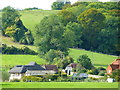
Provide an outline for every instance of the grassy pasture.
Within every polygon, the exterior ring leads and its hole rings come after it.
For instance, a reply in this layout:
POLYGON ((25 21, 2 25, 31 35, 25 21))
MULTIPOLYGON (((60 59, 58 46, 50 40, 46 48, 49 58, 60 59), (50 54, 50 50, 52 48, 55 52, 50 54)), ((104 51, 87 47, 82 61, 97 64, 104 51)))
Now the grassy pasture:
POLYGON ((29 29, 32 31, 33 31, 36 25, 37 24, 44 18, 42 17, 48 16, 52 14, 54 14, 60 11, 56 10, 22 10, 24 11, 20 11, 20 13, 22 16, 21 15, 21 20, 22 20, 24 25, 29 29))
POLYGON ((2 55, 2 66, 9 66, 22 65, 28 64, 29 62, 34 61, 38 63, 39 64, 46 64, 45 60, 44 60, 40 58, 36 55, 2 55))
POLYGON ((117 59, 117 56, 114 56, 105 54, 97 53, 93 52, 80 49, 70 49, 69 53, 70 51, 70 54, 69 55, 73 57, 75 59, 75 63, 77 59, 80 55, 85 54, 87 54, 90 59, 91 59, 93 64, 95 65, 93 66, 100 67, 101 66, 106 68, 106 67, 116 59, 117 59))
POLYGON ((100 83, 92 82, 26 82, 28 83, 22 82, 3 82, 2 85, 3 88, 118 88, 118 83, 117 82, 115 83, 99 82, 100 83))
MULTIPOLYGON (((106 68, 108 65, 109 64, 112 62, 114 62, 112 61, 118 57, 114 56, 102 54, 92 52, 83 50, 71 49, 70 50, 70 57, 71 55, 74 59, 76 63, 76 59, 80 56, 78 55, 86 54, 91 58, 92 62, 94 65, 94 66, 99 67, 101 66, 106 68)), ((2 65, 5 66, 6 64, 6 66, 10 65, 15 66, 13 65, 27 64, 31 61, 34 61, 38 63, 39 64, 46 64, 45 60, 44 60, 40 58, 36 55, 2 55, 2 65)))

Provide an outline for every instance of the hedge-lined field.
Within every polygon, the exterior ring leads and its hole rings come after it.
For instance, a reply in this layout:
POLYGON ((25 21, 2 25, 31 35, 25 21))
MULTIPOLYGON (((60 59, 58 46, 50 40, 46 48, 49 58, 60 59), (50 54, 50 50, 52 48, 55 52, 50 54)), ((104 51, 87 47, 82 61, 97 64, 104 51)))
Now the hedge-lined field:
MULTIPOLYGON (((70 49, 70 54, 69 55, 73 57, 76 63, 76 59, 77 59, 79 55, 86 54, 91 58, 93 64, 98 67, 99 66, 105 67, 105 69, 108 65, 109 64, 113 62, 115 58, 116 60, 117 56, 108 55, 104 54, 97 53, 84 50, 72 49, 70 49)), ((12 65, 12 66, 17 65, 28 64, 29 62, 34 61, 38 63, 39 64, 46 64, 45 60, 44 60, 40 58, 36 55, 2 55, 2 62, 3 66, 7 65, 5 66, 12 65)))
POLYGON ((46 64, 45 60, 44 60, 40 58, 36 55, 2 55, 2 66, 9 66, 22 65, 28 64, 29 62, 34 61, 38 63, 39 64, 46 64))
POLYGON ((118 83, 113 83, 101 82, 97 83, 99 82, 4 82, 3 84, 2 82, 2 87, 5 88, 118 88, 118 83))
POLYGON ((93 65, 98 67, 99 66, 105 67, 105 68, 116 59, 119 57, 111 55, 110 55, 98 53, 93 52, 84 50, 82 49, 70 49, 70 54, 69 55, 73 57, 75 60, 76 62, 76 60, 79 56, 83 54, 87 54, 88 56, 92 61, 93 65))

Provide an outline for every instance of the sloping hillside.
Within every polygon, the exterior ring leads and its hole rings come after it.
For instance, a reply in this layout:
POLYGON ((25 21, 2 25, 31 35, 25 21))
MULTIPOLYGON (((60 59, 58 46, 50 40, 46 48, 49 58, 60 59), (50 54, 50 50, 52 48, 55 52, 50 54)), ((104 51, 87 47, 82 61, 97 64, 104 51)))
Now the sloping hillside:
MULTIPOLYGON (((113 60, 117 58, 117 56, 108 55, 97 53, 84 50, 76 49, 70 49, 69 53, 70 57, 71 55, 75 60, 76 63, 76 59, 80 56, 78 55, 86 54, 90 57, 94 65, 98 67, 99 66, 107 67, 107 65, 111 63, 113 60)), ((60 11, 52 10, 28 10, 24 11, 20 11, 21 16, 22 14, 21 18, 23 22, 24 25, 29 29, 33 31, 36 24, 38 24, 43 17, 52 14, 59 12, 60 11)), ((20 63, 26 64, 30 61, 37 61, 35 62, 40 63, 42 62, 41 59, 38 59, 38 56, 35 56, 36 57, 34 60, 34 56, 33 56, 29 55, 3 55, 2 61, 3 63, 3 65, 13 65, 22 64, 20 63), (17 60, 14 58, 19 58, 17 62, 19 63, 16 63, 15 61, 17 60), (23 57, 27 57, 28 58, 23 58, 23 57), (13 62, 15 62, 15 63, 11 63, 13 62), (27 62, 24 62, 25 61, 27 62)), ((1 39, 2 37, 2 43, 7 44, 9 46, 14 45, 12 46, 19 47, 27 46, 31 49, 37 51, 37 50, 35 46, 25 45, 13 42, 9 37, 0 36, 1 39)))
POLYGON ((41 21, 44 16, 46 16, 60 12, 57 10, 23 10, 25 11, 20 11, 20 13, 22 16, 21 15, 21 20, 22 20, 24 25, 29 29, 32 31, 33 29, 34 31, 34 28, 36 25, 37 24, 41 21))

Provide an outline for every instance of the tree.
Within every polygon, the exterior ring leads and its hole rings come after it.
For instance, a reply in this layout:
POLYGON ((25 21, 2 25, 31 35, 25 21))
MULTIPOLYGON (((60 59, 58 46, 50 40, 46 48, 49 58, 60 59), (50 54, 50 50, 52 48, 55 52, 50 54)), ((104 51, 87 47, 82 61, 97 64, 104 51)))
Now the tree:
POLYGON ((106 26, 104 29, 103 28, 99 34, 99 38, 97 39, 98 41, 99 42, 97 51, 104 53, 112 54, 116 54, 117 56, 116 50, 117 52, 118 47, 117 49, 118 39, 119 25, 120 24, 119 21, 118 17, 110 16, 106 16, 106 22, 104 23, 106 23, 105 27, 106 26))
MULTIPOLYGON (((74 42, 71 42, 71 43, 74 43, 74 47, 79 47, 79 49, 82 42, 81 37, 82 36, 82 31, 83 31, 83 29, 81 25, 75 22, 72 23, 72 22, 69 22, 66 26, 66 29, 73 32, 74 34, 73 38, 74 38, 74 42)), ((72 39, 72 36, 71 36, 72 39)), ((73 40, 73 39, 72 40, 73 40)))
POLYGON ((3 12, 2 15, 2 23, 3 29, 7 29, 6 28, 11 26, 15 24, 15 20, 20 17, 20 15, 17 10, 16 10, 13 8, 9 6, 7 7, 6 7, 1 11, 3 12))
POLYGON ((61 19, 63 24, 65 25, 69 22, 74 22, 76 19, 73 13, 67 10, 63 10, 59 12, 58 15, 59 15, 61 19))
POLYGON ((69 38, 71 37, 69 36, 74 37, 70 35, 72 35, 75 34, 71 31, 68 33, 67 29, 66 31, 65 29, 61 22, 59 17, 55 15, 50 15, 52 16, 45 17, 41 20, 40 25, 39 23, 36 27, 35 43, 39 48, 39 52, 40 56, 41 54, 43 55, 51 49, 58 50, 63 51, 61 52, 66 52, 67 54, 69 47, 73 47, 71 46, 72 44, 70 43, 74 41, 73 39, 75 38, 69 38))
POLYGON ((97 43, 95 42, 97 42, 96 37, 97 39, 98 33, 102 30, 100 29, 104 28, 104 24, 105 16, 100 12, 96 9, 92 8, 93 9, 89 9, 83 12, 79 15, 77 19, 84 29, 83 34, 83 39, 85 42, 83 44, 83 48, 92 50, 93 49, 97 47, 97 43))
POLYGON ((93 68, 93 66, 90 58, 86 55, 82 55, 78 57, 77 61, 78 65, 79 65, 84 68, 89 70, 93 68))
POLYGON ((51 5, 52 9, 53 10, 62 10, 63 5, 64 7, 64 2, 53 2, 52 7, 51 5))
POLYGON ((2 17, 3 31, 3 35, 5 35, 11 37, 14 42, 19 42, 25 44, 33 44, 34 40, 31 32, 25 27, 20 19, 20 15, 17 10, 16 10, 13 8, 9 6, 7 8, 6 6, 3 10, 2 17))
POLYGON ((118 82, 120 82, 120 69, 117 69, 113 71, 111 77, 113 78, 118 82))
POLYGON ((59 60, 58 64, 58 68, 63 69, 65 69, 68 64, 69 66, 69 64, 74 62, 74 59, 72 57, 68 56, 64 57, 63 57, 59 60))
POLYGON ((63 52, 52 49, 51 49, 45 54, 45 58, 49 65, 50 64, 58 62, 54 59, 58 59, 57 60, 61 58, 61 55, 63 55, 63 52))

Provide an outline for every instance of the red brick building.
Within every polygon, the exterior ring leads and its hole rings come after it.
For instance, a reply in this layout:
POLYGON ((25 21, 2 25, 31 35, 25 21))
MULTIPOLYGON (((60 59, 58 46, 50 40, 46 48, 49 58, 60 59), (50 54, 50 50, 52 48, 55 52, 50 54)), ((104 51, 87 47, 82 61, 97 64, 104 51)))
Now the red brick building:
POLYGON ((113 70, 120 69, 120 59, 116 59, 116 60, 111 63, 113 64, 108 65, 107 69, 105 70, 107 70, 107 74, 110 74, 108 75, 112 74, 113 70))

